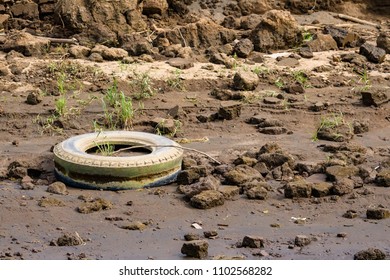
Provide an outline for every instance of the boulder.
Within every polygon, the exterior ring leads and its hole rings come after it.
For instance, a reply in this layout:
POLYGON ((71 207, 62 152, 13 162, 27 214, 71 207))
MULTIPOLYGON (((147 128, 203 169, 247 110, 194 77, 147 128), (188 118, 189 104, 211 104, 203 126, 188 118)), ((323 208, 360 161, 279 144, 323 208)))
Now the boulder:
POLYGON ((203 259, 207 257, 208 255, 208 251, 209 245, 207 241, 205 240, 195 240, 184 243, 181 249, 181 253, 186 255, 186 256, 194 258, 203 259))
POLYGON ((270 10, 264 14, 263 19, 256 28, 252 31, 251 35, 251 39, 254 44, 255 51, 266 52, 273 50, 291 48, 301 44, 302 40, 302 36, 299 24, 292 15, 288 11, 276 10, 270 10))
POLYGON ((284 190, 284 196, 287 198, 294 198, 299 197, 308 198, 311 196, 312 190, 312 186, 313 184, 304 180, 300 180, 298 181, 290 182, 285 185, 284 190))
POLYGON ((365 56, 368 60, 374 63, 382 63, 385 59, 386 55, 386 51, 383 49, 375 46, 368 43, 364 43, 366 44, 361 45, 359 51, 360 54, 365 56))
POLYGON ((239 57, 243 58, 247 58, 251 53, 254 50, 254 46, 251 40, 247 38, 240 40, 234 47, 234 48, 233 52, 239 57))
POLYGON ((42 38, 34 36, 24 31, 14 32, 9 35, 0 49, 6 52, 13 50, 21 53, 26 56, 31 56, 42 55, 46 53, 50 44, 49 39, 42 38))

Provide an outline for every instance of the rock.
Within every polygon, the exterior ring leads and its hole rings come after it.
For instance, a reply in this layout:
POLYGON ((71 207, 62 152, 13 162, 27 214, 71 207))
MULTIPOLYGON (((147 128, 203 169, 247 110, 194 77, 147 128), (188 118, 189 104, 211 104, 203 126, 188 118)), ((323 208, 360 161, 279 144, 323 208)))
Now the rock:
POLYGON ((352 124, 354 132, 354 134, 361 134, 369 131, 369 126, 367 122, 366 121, 362 121, 354 120, 352 124))
POLYGON ((388 95, 389 88, 379 87, 371 87, 362 91, 361 90, 362 100, 363 104, 367 106, 373 106, 377 107, 389 101, 390 97, 389 93, 388 95))
POLYGON ((220 187, 219 185, 218 191, 222 193, 224 197, 225 200, 234 200, 239 194, 240 188, 236 186, 228 185, 221 185, 220 187))
POLYGON ((248 235, 243 238, 242 245, 241 245, 242 247, 257 248, 264 248, 265 241, 263 237, 259 236, 254 236, 248 235))
POLYGON ((284 196, 287 198, 294 198, 298 197, 307 198, 311 197, 312 189, 313 184, 304 180, 300 180, 298 181, 290 182, 285 185, 284 188, 284 196))
POLYGON ((203 233, 205 238, 212 239, 214 239, 218 237, 218 232, 214 230, 210 230, 212 231, 204 231, 204 233, 203 233))
POLYGON ((219 100, 225 101, 232 100, 239 100, 243 98, 243 96, 235 91, 233 91, 229 89, 218 88, 214 88, 209 94, 219 100))
POLYGON ((299 82, 293 82, 295 83, 290 83, 282 89, 288 93, 293 94, 301 94, 305 93, 305 89, 303 85, 299 82))
POLYGON ((297 235, 295 238, 294 244, 299 247, 303 247, 310 244, 311 243, 311 239, 305 235, 297 235))
POLYGON ((101 198, 97 198, 90 201, 86 202, 81 205, 78 208, 77 206, 77 211, 80 213, 86 214, 103 210, 107 210, 112 209, 113 206, 111 202, 107 200, 101 198))
POLYGON ((239 71, 234 75, 233 82, 233 88, 237 90, 240 90, 251 91, 255 90, 259 83, 259 79, 258 75, 250 71, 247 72, 243 71, 239 71))
POLYGON ((386 254, 380 250, 375 248, 368 248, 370 249, 360 251, 355 254, 354 256, 354 260, 385 260, 386 258, 386 254))
POLYGON ((275 60, 277 60, 276 64, 279 66, 291 67, 295 67, 299 65, 299 60, 293 57, 279 57, 275 60))
POLYGON ((171 118, 156 118, 151 121, 151 125, 155 128, 156 132, 157 132, 163 135, 167 135, 174 136, 177 132, 181 125, 181 123, 179 120, 175 120, 171 118))
POLYGON ((184 237, 185 240, 188 241, 200 240, 200 238, 199 234, 191 233, 187 233, 189 234, 185 234, 184 237))
POLYGON ((50 193, 62 195, 67 195, 68 193, 67 188, 65 184, 61 182, 55 182, 51 184, 50 184, 47 189, 46 191, 50 193))
POLYGON ((258 162, 264 162, 268 168, 268 169, 272 169, 276 167, 281 166, 285 163, 287 162, 290 166, 294 166, 294 161, 292 157, 289 155, 281 151, 277 152, 271 153, 261 153, 258 157, 258 162))
POLYGON ((186 255, 186 256, 195 258, 202 259, 206 258, 208 255, 208 249, 209 245, 207 241, 205 240, 196 240, 184 243, 181 249, 181 253, 186 255))
POLYGON ((224 174, 224 176, 228 184, 237 185, 239 186, 246 182, 255 180, 256 179, 262 181, 262 175, 255 169, 247 165, 238 165, 231 170, 224 174))
POLYGON ((241 185, 241 189, 240 193, 246 194, 251 188, 263 188, 267 191, 272 191, 272 187, 266 182, 262 181, 258 179, 254 179, 256 180, 249 181, 241 185))
POLYGON ((234 68, 237 63, 235 59, 234 58, 227 55, 227 54, 216 52, 212 52, 210 55, 209 61, 212 63, 217 64, 225 65, 226 68, 230 69, 234 68))
POLYGON ((211 20, 212 19, 202 18, 196 22, 188 24, 179 28, 171 29, 160 35, 165 37, 173 44, 182 44, 184 40, 188 46, 194 49, 207 49, 213 46, 218 46, 233 42, 236 36, 236 31, 225 28, 211 20))
POLYGON ((120 226, 120 228, 128 230, 137 230, 141 231, 145 230, 147 226, 146 224, 139 221, 134 221, 136 222, 133 222, 123 225, 120 226))
POLYGON ((50 44, 49 40, 44 38, 36 37, 26 32, 20 31, 10 34, 4 43, 1 48, 3 51, 8 52, 14 50, 21 53, 26 56, 33 56, 42 55, 46 53, 50 44))
MULTIPOLYGON (((139 34, 126 34, 126 36, 123 40, 121 47, 123 49, 133 56, 140 56, 144 54, 151 54, 153 53, 152 49, 153 47, 150 41, 147 40, 147 38, 139 34)), ((183 48, 179 44, 179 49, 175 49, 175 53, 170 57, 176 57, 180 47, 181 48, 183 48)), ((163 47, 160 44, 159 47, 163 47)))
POLYGON ((363 39, 357 34, 355 32, 349 31, 345 29, 332 26, 326 26, 324 29, 326 33, 331 35, 336 42, 338 47, 340 48, 351 47, 351 48, 358 47, 364 43, 364 39, 363 39))
POLYGON ((257 159, 255 158, 250 157, 243 155, 244 156, 240 156, 236 159, 233 162, 234 165, 239 165, 244 164, 252 167, 257 163, 257 159))
POLYGON ((385 59, 386 55, 386 51, 383 49, 377 47, 368 43, 364 43, 364 44, 360 46, 359 52, 360 54, 365 56, 368 60, 374 63, 382 63, 385 59))
POLYGON ((7 29, 8 25, 8 21, 10 17, 10 15, 6 14, 0 14, 0 30, 2 29, 7 30, 8 28, 7 29))
POLYGON ((246 38, 241 40, 234 46, 234 53, 236 53, 238 57, 245 58, 247 58, 251 53, 254 49, 254 46, 251 40, 246 38))
POLYGON ((180 172, 177 177, 177 183, 180 185, 189 185, 195 182, 199 181, 200 178, 203 177, 207 176, 207 171, 205 166, 201 165, 199 166, 194 166, 180 172))
POLYGON ((353 131, 349 125, 349 124, 342 122, 337 124, 335 123, 333 124, 320 126, 317 131, 317 138, 319 139, 337 142, 342 142, 347 141, 353 138, 353 131))
POLYGON ((332 185, 328 183, 324 182, 320 182, 322 183, 314 183, 312 186, 312 193, 311 193, 313 197, 323 197, 329 195, 330 191, 332 187, 332 185))
POLYGON ((279 127, 283 125, 283 124, 280 120, 272 118, 267 118, 261 116, 261 115, 257 115, 252 117, 248 120, 248 123, 258 125, 259 128, 270 127, 279 127))
POLYGON ((312 175, 314 173, 320 173, 321 171, 321 166, 316 162, 304 161, 300 161, 295 164, 295 166, 294 170, 298 171, 299 173, 300 174, 307 173, 308 176, 312 175))
POLYGON ((206 176, 208 177, 204 177, 200 178, 199 182, 190 185, 184 186, 180 185, 178 188, 178 191, 183 194, 184 194, 186 198, 191 198, 194 196, 199 194, 204 191, 209 190, 219 190, 220 183, 219 180, 212 176, 206 176))
POLYGON ((32 178, 31 177, 27 175, 28 176, 24 176, 21 181, 21 189, 26 190, 31 190, 35 188, 35 186, 32 181, 32 178))
POLYGON ((26 103, 32 105, 36 105, 42 102, 42 97, 40 93, 36 91, 30 91, 27 96, 26 103))
POLYGON ((174 58, 167 61, 167 63, 171 66, 180 69, 188 69, 194 67, 194 63, 192 60, 180 58, 174 58))
POLYGON ((386 187, 390 187, 390 169, 382 169, 376 176, 375 181, 378 185, 386 187))
POLYGON ((301 44, 302 40, 301 32, 300 27, 298 23, 294 18, 288 11, 276 10, 270 10, 263 15, 263 19, 252 32, 250 36, 251 39, 254 44, 254 50, 261 52, 267 52, 271 50, 286 49, 294 47, 301 44))
POLYGON ((101 55, 102 56, 104 60, 108 60, 112 61, 121 60, 128 56, 128 52, 125 50, 121 48, 110 48, 106 46, 97 44, 91 51, 91 53, 97 53, 101 55))
POLYGON ((378 220, 383 219, 390 218, 390 210, 386 208, 382 208, 378 207, 377 208, 373 208, 367 209, 366 213, 367 219, 373 219, 378 220))
POLYGON ((241 114, 241 111, 242 105, 240 102, 232 101, 222 101, 218 113, 218 115, 220 119, 231 120, 238 118, 241 114))
POLYGON ((288 130, 286 128, 282 127, 266 127, 264 128, 259 128, 259 130, 257 130, 261 133, 271 135, 278 135, 287 133, 288 130))
POLYGON ((276 97, 264 97, 263 99, 263 103, 265 104, 276 105, 282 103, 282 100, 276 97))
POLYGON ((94 62, 103 62, 104 60, 101 54, 97 53, 91 53, 88 58, 90 60, 94 62))
POLYGON ((52 241, 50 245, 59 246, 76 246, 81 245, 85 243, 84 241, 77 232, 73 233, 66 233, 60 237, 55 241, 52 241))
POLYGON ((168 2, 165 0, 144 0, 143 3, 142 13, 146 15, 157 14, 161 15, 165 13, 168 9, 168 2))
POLYGON ((193 207, 201 209, 207 209, 222 205, 223 205, 225 200, 223 195, 221 192, 214 190, 206 190, 196 195, 191 198, 190 203, 193 207))
POLYGON ((39 15, 38 4, 33 2, 25 2, 21 3, 18 3, 12 4, 9 11, 15 19, 16 18, 22 18, 32 20, 39 20, 39 15))
POLYGON ((257 0, 240 0, 236 2, 238 2, 238 6, 241 10, 242 15, 246 16, 247 15, 254 16, 257 14, 263 14, 272 8, 268 2, 269 1, 257 0))
POLYGON ((23 166, 22 165, 22 164, 16 161, 10 163, 7 169, 7 177, 10 178, 21 179, 27 176, 27 168, 23 166))
POLYGON ((331 35, 318 33, 319 34, 315 34, 313 40, 307 43, 307 45, 312 52, 322 52, 332 50, 337 50, 338 48, 336 41, 335 41, 331 35))
POLYGON ((42 197, 38 202, 38 206, 43 207, 61 207, 65 206, 65 203, 63 201, 53 198, 42 197))
POLYGON ((309 59, 314 57, 314 55, 312 51, 309 47, 301 47, 298 52, 301 57, 309 59))
POLYGON ((343 215, 344 218, 353 219, 357 217, 358 215, 356 211, 354 210, 347 210, 343 215))
POLYGON ((264 200, 268 197, 268 193, 267 189, 262 186, 259 185, 251 188, 246 191, 247 198, 249 199, 253 199, 264 200))
POLYGON ((10 75, 11 72, 10 71, 7 65, 5 64, 7 63, 0 63, 0 77, 4 77, 10 75))
POLYGON ((78 59, 82 59, 87 57, 90 55, 91 51, 91 49, 87 47, 78 45, 72 45, 69 49, 68 51, 71 57, 78 59))
POLYGON ((326 172, 327 178, 330 181, 339 181, 344 178, 349 178, 353 176, 358 176, 359 174, 359 168, 355 166, 345 166, 335 165, 326 168, 326 172))
POLYGON ((390 33, 388 32, 381 32, 377 39, 377 47, 378 47, 385 50, 387 54, 390 54, 390 33))
POLYGON ((352 192, 354 188, 354 181, 348 178, 340 178, 340 179, 333 183, 333 185, 330 190, 331 194, 341 196, 352 192))

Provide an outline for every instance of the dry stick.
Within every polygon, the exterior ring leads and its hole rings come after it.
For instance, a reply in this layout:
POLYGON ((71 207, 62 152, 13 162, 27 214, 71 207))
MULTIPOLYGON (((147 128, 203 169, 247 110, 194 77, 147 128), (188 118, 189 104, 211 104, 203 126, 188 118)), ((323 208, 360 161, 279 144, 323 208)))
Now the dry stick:
POLYGON ((186 150, 196 152, 206 156, 218 164, 220 165, 223 164, 211 156, 204 152, 191 148, 173 145, 140 145, 138 146, 130 146, 132 147, 123 148, 113 152, 112 155, 116 154, 123 151, 140 148, 151 147, 171 147, 186 150))
POLYGON ((338 17, 341 19, 343 19, 359 23, 361 24, 373 26, 377 28, 380 28, 380 25, 364 20, 346 15, 342 14, 338 14, 338 17))

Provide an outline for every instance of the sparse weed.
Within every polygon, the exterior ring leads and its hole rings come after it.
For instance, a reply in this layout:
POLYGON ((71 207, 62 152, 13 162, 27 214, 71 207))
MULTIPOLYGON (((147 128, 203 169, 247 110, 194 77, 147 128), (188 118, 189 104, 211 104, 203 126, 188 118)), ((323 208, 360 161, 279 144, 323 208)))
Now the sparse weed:
POLYGON ((305 31, 307 32, 303 32, 302 34, 304 43, 305 42, 308 42, 313 40, 313 34, 309 32, 305 31))
POLYGON ((148 73, 145 72, 140 74, 134 73, 134 77, 135 77, 132 83, 133 88, 135 88, 134 98, 138 100, 151 98, 151 97, 155 95, 156 91, 154 87, 151 79, 148 73))
POLYGON ((335 113, 331 115, 326 116, 322 116, 321 119, 320 123, 317 129, 312 136, 312 140, 313 142, 318 141, 318 132, 323 129, 330 128, 335 128, 340 126, 341 125, 346 123, 344 117, 342 113, 341 112, 337 114, 335 113))
POLYGON ((56 115, 60 117, 65 115, 67 111, 67 100, 65 96, 60 96, 55 102, 55 111, 56 115))
POLYGON ((292 71, 291 74, 294 80, 299 83, 304 87, 306 88, 309 87, 308 81, 308 77, 306 73, 304 71, 300 70, 296 71, 292 71))
POLYGON ((282 79, 280 77, 276 79, 275 82, 275 86, 276 86, 280 89, 282 89, 285 85, 282 79))
POLYGON ((118 83, 116 79, 114 77, 112 85, 107 89, 105 95, 104 94, 104 99, 108 104, 109 106, 114 107, 118 101, 119 96, 118 83))
POLYGON ((119 114, 119 120, 122 127, 127 130, 131 128, 132 126, 132 121, 134 116, 134 112, 133 108, 132 101, 131 99, 126 97, 123 92, 121 92, 120 97, 120 105, 116 109, 119 114))
POLYGON ((174 69, 176 70, 172 71, 172 75, 167 81, 168 86, 175 90, 184 91, 186 90, 183 81, 182 77, 181 79, 182 70, 178 69, 174 69))

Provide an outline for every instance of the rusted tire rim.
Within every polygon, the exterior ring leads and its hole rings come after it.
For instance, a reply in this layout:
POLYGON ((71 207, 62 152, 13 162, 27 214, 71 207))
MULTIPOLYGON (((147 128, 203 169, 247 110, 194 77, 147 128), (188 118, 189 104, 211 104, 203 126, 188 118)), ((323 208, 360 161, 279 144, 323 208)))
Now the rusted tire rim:
POLYGON ((129 131, 107 131, 107 132, 83 134, 78 136, 72 137, 58 144, 54 147, 54 151, 55 174, 58 179, 71 186, 76 187, 94 189, 119 190, 122 189, 138 189, 138 188, 159 186, 171 183, 176 180, 176 177, 181 168, 183 153, 180 145, 173 141, 165 137, 149 133, 129 131), (145 155, 113 157, 87 153, 88 150, 102 144, 109 144, 131 146, 143 146, 151 152, 145 155))

